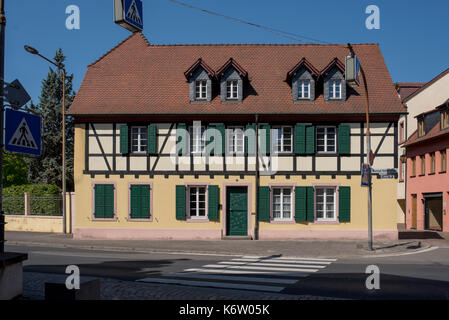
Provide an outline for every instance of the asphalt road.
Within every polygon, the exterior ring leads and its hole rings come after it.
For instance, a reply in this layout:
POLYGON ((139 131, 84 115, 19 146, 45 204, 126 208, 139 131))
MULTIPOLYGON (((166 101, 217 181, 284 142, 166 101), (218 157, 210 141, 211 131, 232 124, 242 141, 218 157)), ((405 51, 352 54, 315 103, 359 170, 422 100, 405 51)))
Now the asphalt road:
MULTIPOLYGON (((341 298, 362 299, 449 299, 449 246, 426 252, 399 256, 349 259, 340 259, 330 262, 304 277, 291 275, 286 279, 280 270, 275 276, 279 275, 283 282, 282 286, 278 286, 280 293, 299 295, 310 295, 341 298), (377 266, 380 272, 379 279, 380 289, 367 290, 365 283, 367 278, 366 268, 371 265, 377 266)), ((24 272, 32 272, 64 274, 67 265, 77 265, 80 269, 81 276, 103 277, 131 281, 145 279, 153 279, 163 283, 164 279, 172 283, 174 278, 166 276, 183 273, 187 269, 200 269, 205 266, 223 267, 222 263, 231 268, 231 273, 238 273, 241 264, 235 256, 151 253, 104 251, 68 248, 56 248, 36 246, 10 246, 5 247, 9 251, 29 253, 29 258, 24 264, 24 272)), ((260 285, 255 280, 270 269, 283 270, 282 268, 270 267, 274 263, 280 264, 279 260, 262 261, 250 257, 244 265, 251 265, 254 274, 249 275, 251 284, 245 287, 245 281, 237 282, 244 288, 260 285)), ((213 276, 219 280, 236 278, 237 274, 213 276)), ((302 267, 304 262, 299 261, 292 267, 302 267)), ((182 279, 181 284, 189 283, 189 279, 182 279)), ((284 269, 286 264, 295 262, 284 260, 284 269)), ((204 281, 196 283, 204 286, 204 281)), ((273 259, 285 259, 276 257, 273 259)))

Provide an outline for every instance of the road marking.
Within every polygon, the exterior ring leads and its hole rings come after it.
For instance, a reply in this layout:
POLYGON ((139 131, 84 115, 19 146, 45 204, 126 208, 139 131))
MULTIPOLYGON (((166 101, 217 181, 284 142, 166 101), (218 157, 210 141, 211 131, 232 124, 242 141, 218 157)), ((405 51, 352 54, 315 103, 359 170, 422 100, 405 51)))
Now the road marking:
POLYGON ((297 257, 289 256, 284 257, 278 256, 272 257, 254 256, 250 255, 246 255, 241 258, 265 259, 268 259, 266 260, 273 259, 277 259, 296 260, 301 260, 320 261, 326 261, 333 262, 337 261, 337 259, 323 258, 315 258, 297 257))
POLYGON ((249 266, 233 266, 227 265, 213 264, 209 264, 202 267, 209 268, 220 268, 239 269, 260 270, 269 270, 278 271, 291 272, 289 271, 296 272, 316 272, 319 270, 317 269, 313 269, 293 268, 279 268, 275 267, 249 266))
POLYGON ((324 261, 313 261, 309 259, 310 260, 288 260, 279 258, 265 259, 245 258, 235 258, 231 260, 234 261, 244 261, 251 262, 266 261, 270 261, 282 263, 288 263, 292 264, 297 263, 312 264, 317 263, 324 264, 328 265, 333 263, 332 262, 324 261))
POLYGON ((371 255, 363 256, 363 258, 376 258, 389 257, 400 256, 411 255, 416 254, 423 253, 435 250, 440 248, 437 246, 432 246, 432 247, 417 251, 412 252, 398 253, 387 254, 379 255, 371 255))
POLYGON ((306 273, 284 273, 265 271, 240 270, 217 269, 213 269, 193 268, 189 268, 191 269, 186 269, 183 271, 190 272, 210 273, 229 274, 251 274, 264 275, 271 276, 292 277, 306 277, 310 275, 306 273))
POLYGON ((223 262, 219 262, 219 264, 223 264, 240 265, 259 265, 263 266, 282 267, 292 267, 315 268, 324 268, 327 266, 318 265, 314 265, 288 264, 269 263, 261 262, 249 262, 251 263, 245 262, 225 261, 223 262))
POLYGON ((267 283, 277 283, 292 284, 297 282, 299 280, 293 279, 285 279, 263 278, 257 277, 239 276, 219 275, 215 275, 195 273, 173 273, 169 274, 164 275, 166 276, 173 277, 177 277, 207 279, 217 280, 236 281, 248 282, 267 283))
POLYGON ((219 288, 247 290, 258 291, 278 292, 282 291, 285 287, 271 286, 258 285, 248 284, 241 284, 221 282, 194 281, 190 280, 167 279, 165 278, 153 278, 149 277, 151 278, 146 278, 137 280, 138 282, 170 284, 185 285, 199 287, 208 287, 219 288))

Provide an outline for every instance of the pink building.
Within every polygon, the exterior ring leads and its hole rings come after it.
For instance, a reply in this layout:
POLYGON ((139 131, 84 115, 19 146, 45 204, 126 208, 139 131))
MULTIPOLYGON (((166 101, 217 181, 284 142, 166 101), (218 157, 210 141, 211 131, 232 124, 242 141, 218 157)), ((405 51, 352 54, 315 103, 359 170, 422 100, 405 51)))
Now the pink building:
POLYGON ((449 231, 449 215, 448 211, 449 195, 449 177, 447 157, 449 150, 449 99, 446 103, 434 109, 417 116, 418 128, 402 147, 406 148, 407 171, 406 192, 407 205, 406 214, 406 229, 449 231))

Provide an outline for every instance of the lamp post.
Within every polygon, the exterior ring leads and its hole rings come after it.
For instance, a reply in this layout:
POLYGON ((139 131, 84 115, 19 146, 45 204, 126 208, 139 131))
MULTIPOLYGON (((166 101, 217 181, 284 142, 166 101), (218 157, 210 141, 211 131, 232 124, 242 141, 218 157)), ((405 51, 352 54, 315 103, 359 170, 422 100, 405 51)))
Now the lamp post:
POLYGON ((4 8, 4 0, 0 0, 0 254, 4 252, 4 244, 5 218, 3 214, 3 189, 2 185, 3 149, 3 142, 4 120, 4 70, 5 62, 4 64, 5 41, 5 34, 6 20, 4 8))
POLYGON ((37 55, 58 68, 63 74, 63 87, 62 110, 62 189, 63 197, 62 201, 63 205, 63 233, 66 233, 66 172, 65 149, 65 126, 66 122, 65 117, 65 83, 66 73, 64 65, 61 63, 57 63, 54 61, 47 58, 39 53, 35 48, 25 45, 24 47, 26 51, 32 54, 37 55))

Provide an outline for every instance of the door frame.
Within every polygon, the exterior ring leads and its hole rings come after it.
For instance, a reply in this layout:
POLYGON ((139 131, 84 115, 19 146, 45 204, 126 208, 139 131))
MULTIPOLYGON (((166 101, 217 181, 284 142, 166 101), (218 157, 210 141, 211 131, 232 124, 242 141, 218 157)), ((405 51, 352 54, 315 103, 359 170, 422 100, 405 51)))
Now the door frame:
POLYGON ((226 231, 227 221, 227 187, 247 187, 247 235, 254 239, 254 235, 252 227, 251 213, 252 203, 252 183, 242 183, 236 182, 234 183, 223 183, 222 188, 222 192, 223 206, 222 211, 223 215, 222 232, 222 237, 227 235, 226 231))
MULTIPOLYGON (((430 199, 441 198, 442 204, 442 211, 443 209, 443 200, 444 202, 443 192, 438 192, 440 193, 424 193, 423 196, 424 204, 423 202, 424 218, 424 230, 430 230, 435 231, 435 229, 430 229, 429 222, 429 214, 427 208, 427 200, 430 199)), ((442 232, 444 221, 443 212, 441 212, 441 221, 442 223, 440 232, 441 230, 442 232)))

